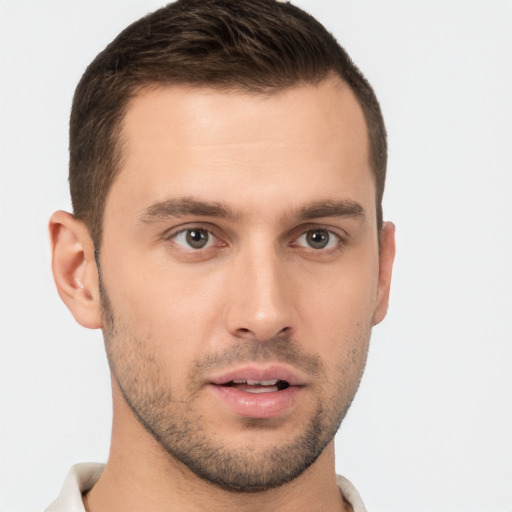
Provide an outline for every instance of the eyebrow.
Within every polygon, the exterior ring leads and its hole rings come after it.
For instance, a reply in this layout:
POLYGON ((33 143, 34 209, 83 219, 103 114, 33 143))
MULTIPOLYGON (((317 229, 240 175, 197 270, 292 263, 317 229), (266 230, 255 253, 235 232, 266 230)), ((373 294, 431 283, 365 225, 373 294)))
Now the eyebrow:
POLYGON ((306 220, 324 217, 354 217, 365 218, 365 213, 364 208, 357 202, 350 200, 328 200, 324 201, 317 201, 299 208, 297 212, 297 217, 302 220, 306 220))
POLYGON ((236 220, 239 216, 224 204, 216 202, 209 202, 201 201, 185 197, 180 198, 172 198, 168 200, 156 203, 146 208, 141 215, 141 220, 146 223, 165 219, 169 217, 181 217, 191 215, 210 217, 226 218, 232 220, 236 220))
MULTIPOLYGON (((230 220, 239 220, 242 216, 224 204, 219 202, 210 202, 202 201, 187 197, 172 198, 152 205, 143 210, 141 217, 141 221, 145 223, 150 223, 172 217, 196 216, 220 218, 224 218, 230 220)), ((357 202, 350 200, 324 200, 322 201, 316 201, 306 205, 301 206, 292 212, 292 217, 302 220, 309 220, 324 217, 353 217, 365 218, 365 213, 364 208, 357 202)))

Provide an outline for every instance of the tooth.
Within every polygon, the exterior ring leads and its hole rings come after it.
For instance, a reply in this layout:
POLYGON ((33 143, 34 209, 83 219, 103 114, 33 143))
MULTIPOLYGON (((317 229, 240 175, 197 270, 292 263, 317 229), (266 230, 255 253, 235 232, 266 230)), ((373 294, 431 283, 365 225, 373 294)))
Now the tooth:
POLYGON ((264 393, 277 392, 278 390, 277 386, 272 386, 274 387, 265 387, 255 388, 245 389, 244 391, 251 393, 257 393, 255 394, 264 393))
POLYGON ((243 384, 247 382, 246 380, 238 379, 234 379, 232 382, 235 384, 243 384))
POLYGON ((274 380, 257 381, 253 380, 247 380, 247 384, 251 386, 259 385, 260 386, 272 386, 276 385, 278 381, 277 379, 272 379, 274 380))

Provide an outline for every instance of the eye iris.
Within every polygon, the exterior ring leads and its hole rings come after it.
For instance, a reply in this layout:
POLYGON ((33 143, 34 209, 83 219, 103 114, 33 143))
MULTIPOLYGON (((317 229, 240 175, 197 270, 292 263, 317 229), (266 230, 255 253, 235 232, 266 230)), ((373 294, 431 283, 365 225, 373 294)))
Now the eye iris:
POLYGON ((327 246, 330 238, 329 233, 325 230, 316 230, 312 231, 309 231, 306 236, 308 244, 315 249, 321 249, 327 246))
POLYGON ((197 249, 202 248, 208 243, 208 232, 205 230, 196 229, 192 229, 187 231, 186 236, 186 240, 188 244, 192 247, 197 249))

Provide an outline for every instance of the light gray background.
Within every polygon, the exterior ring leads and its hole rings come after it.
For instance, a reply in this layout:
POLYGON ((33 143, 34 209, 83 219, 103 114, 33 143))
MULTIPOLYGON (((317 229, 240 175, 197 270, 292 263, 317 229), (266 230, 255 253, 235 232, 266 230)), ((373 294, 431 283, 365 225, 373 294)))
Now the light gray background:
MULTIPOLYGON (((381 101, 389 132, 390 155, 385 217, 397 223, 398 249, 391 307, 387 320, 375 329, 365 379, 337 439, 337 470, 355 482, 371 512, 510 512, 512 508, 512 347, 509 323, 512 315, 511 231, 512 93, 512 1, 295 1, 317 16, 338 38, 372 82, 381 101)), ((52 282, 46 224, 53 209, 69 209, 67 185, 67 125, 72 92, 87 63, 128 23, 162 4, 154 0, 120 0, 110 1, 0 0, 0 316, 0 510, 16 512, 42 509, 56 496, 69 466, 78 461, 104 461, 108 455, 110 420, 109 378, 100 333, 79 328, 58 297, 52 282)))

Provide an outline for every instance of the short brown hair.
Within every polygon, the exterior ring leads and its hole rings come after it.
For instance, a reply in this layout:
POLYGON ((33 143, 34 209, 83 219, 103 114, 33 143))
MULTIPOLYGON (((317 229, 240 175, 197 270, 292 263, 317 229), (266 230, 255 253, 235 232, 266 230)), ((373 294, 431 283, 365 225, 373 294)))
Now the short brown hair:
POLYGON ((375 178, 378 228, 382 225, 382 198, 386 173, 387 153, 386 131, 379 104, 372 87, 332 35, 313 17, 290 3, 273 0, 178 0, 136 21, 120 33, 88 66, 75 91, 70 122, 70 152, 69 179, 74 214, 86 223, 97 249, 101 243, 103 213, 107 194, 121 166, 122 150, 119 138, 123 119, 130 100, 142 88, 153 84, 206 86, 221 89, 235 89, 256 93, 272 93, 297 84, 317 84, 331 74, 337 75, 350 86, 362 107, 368 128, 370 165, 375 178))

